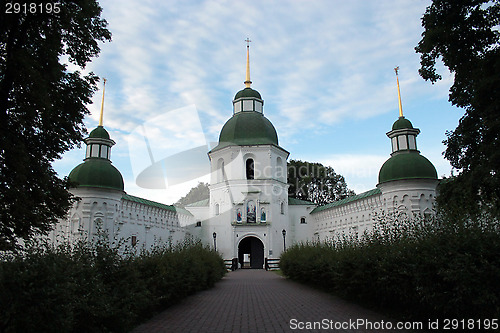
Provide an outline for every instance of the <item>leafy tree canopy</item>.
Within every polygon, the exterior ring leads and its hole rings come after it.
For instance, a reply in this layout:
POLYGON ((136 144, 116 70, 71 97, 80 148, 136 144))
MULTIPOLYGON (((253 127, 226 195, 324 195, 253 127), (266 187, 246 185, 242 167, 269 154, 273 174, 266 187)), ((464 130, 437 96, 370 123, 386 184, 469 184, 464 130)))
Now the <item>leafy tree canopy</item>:
POLYGON ((185 196, 179 199, 175 205, 184 206, 203 200, 208 199, 209 197, 209 190, 208 185, 207 183, 199 182, 197 186, 193 187, 185 196))
POLYGON ((334 201, 343 199, 356 193, 348 188, 344 177, 334 172, 334 168, 317 163, 313 163, 297 160, 289 160, 287 170, 289 189, 289 197, 311 201, 319 205, 323 205, 334 201))
POLYGON ((500 52, 499 44, 500 36, 498 29, 500 22, 500 0, 434 0, 422 18, 422 24, 425 29, 416 50, 421 56, 420 76, 433 83, 442 78, 436 71, 436 60, 441 59, 443 63, 454 75, 454 82, 450 89, 449 101, 454 105, 465 109, 465 113, 456 129, 447 133, 445 156, 454 168, 458 170, 459 174, 441 185, 439 190, 447 195, 438 197, 438 203, 443 206, 452 204, 466 212, 476 213, 486 207, 497 215, 500 211, 499 205, 500 197, 500 52))
POLYGON ((58 178, 51 165, 54 160, 60 158, 61 154, 81 142, 85 133, 83 118, 88 112, 87 105, 96 89, 97 77, 92 73, 84 76, 78 71, 70 71, 61 59, 65 59, 83 70, 87 63, 101 52, 98 43, 111 40, 106 21, 100 17, 102 9, 96 0, 75 0, 60 2, 59 9, 48 12, 44 6, 37 6, 37 13, 7 13, 4 7, 0 13, 0 122, 2 129, 0 136, 0 249, 13 248, 18 237, 27 239, 36 233, 47 233, 58 219, 64 217, 71 203, 71 197, 66 188, 68 182, 58 178))

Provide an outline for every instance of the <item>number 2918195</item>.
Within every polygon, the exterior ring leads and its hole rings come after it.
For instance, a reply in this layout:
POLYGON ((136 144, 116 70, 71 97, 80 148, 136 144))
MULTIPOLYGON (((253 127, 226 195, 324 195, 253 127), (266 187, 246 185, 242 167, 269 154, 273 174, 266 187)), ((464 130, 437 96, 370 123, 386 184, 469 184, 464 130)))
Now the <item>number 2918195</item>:
POLYGON ((58 14, 61 10, 59 2, 53 3, 49 2, 47 3, 22 3, 10 2, 5 4, 5 14, 20 14, 18 13, 26 14, 51 14, 53 13, 58 14))

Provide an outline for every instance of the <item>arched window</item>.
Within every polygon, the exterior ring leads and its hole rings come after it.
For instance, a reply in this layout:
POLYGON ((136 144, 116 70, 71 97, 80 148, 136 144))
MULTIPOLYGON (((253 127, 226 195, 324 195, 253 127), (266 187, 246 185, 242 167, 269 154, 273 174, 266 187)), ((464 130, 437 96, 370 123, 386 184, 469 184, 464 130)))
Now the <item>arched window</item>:
POLYGON ((219 215, 219 205, 218 202, 215 206, 215 215, 219 215))
POLYGON ((100 157, 103 158, 107 159, 108 157, 108 153, 109 147, 104 145, 101 146, 100 157))
POLYGON ((224 181, 225 176, 224 171, 224 161, 222 158, 218 160, 217 171, 217 182, 221 182, 224 181))
POLYGON ((75 234, 79 234, 83 232, 83 227, 81 223, 81 220, 78 215, 75 214, 72 219, 72 224, 71 228, 73 233, 75 234))
POLYGON ((249 179, 254 179, 254 160, 252 159, 247 159, 246 164, 246 178, 249 179))
POLYGON ((286 176, 284 167, 283 166, 283 162, 281 158, 282 157, 277 157, 276 166, 276 179, 280 180, 284 178, 286 176))
POLYGON ((91 157, 99 157, 99 145, 97 144, 93 144, 91 150, 91 157))
POLYGON ((97 235, 98 233, 103 231, 104 229, 104 223, 102 218, 100 217, 99 217, 95 219, 94 222, 92 229, 93 235, 97 235))
POLYGON ((306 218, 305 217, 301 217, 300 219, 300 223, 302 224, 306 224, 306 218))
POLYGON ((282 201, 281 204, 280 208, 281 214, 284 214, 284 204, 282 201))

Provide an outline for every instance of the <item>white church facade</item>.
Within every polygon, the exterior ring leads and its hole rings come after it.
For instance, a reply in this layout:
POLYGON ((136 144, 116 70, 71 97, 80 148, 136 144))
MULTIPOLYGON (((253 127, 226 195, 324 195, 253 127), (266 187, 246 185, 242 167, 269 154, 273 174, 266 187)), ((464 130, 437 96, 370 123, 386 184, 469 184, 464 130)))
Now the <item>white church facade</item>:
POLYGON ((251 88, 247 47, 247 75, 244 89, 238 92, 233 101, 233 114, 221 129, 218 145, 208 152, 211 174, 208 199, 180 208, 125 194, 122 174, 111 164, 110 151, 114 143, 100 122, 85 141, 87 148, 85 161, 73 169, 69 176, 74 185, 71 191, 78 198, 65 219, 60 221, 52 235, 63 235, 71 240, 96 235, 99 227, 107 231, 111 238, 128 240, 132 245, 148 248, 160 242, 176 243, 188 236, 200 239, 206 244, 215 248, 225 260, 254 268, 264 268, 265 259, 278 259, 286 247, 298 242, 328 239, 343 233, 360 233, 372 227, 374 211, 403 211, 414 214, 432 214, 438 180, 435 168, 417 149, 416 137, 420 132, 404 117, 400 107, 400 116, 387 134, 391 141, 392 155, 380 168, 378 184, 375 189, 322 206, 288 196, 287 163, 289 152, 279 145, 277 131, 264 114, 264 101, 259 92, 251 88))

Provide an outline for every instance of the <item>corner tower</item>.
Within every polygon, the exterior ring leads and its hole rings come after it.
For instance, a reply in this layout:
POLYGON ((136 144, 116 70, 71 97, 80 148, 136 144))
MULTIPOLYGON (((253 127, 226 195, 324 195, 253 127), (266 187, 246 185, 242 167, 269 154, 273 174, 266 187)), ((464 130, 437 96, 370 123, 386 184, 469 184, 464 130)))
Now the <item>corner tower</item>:
POLYGON ((245 257, 250 257, 249 266, 262 268, 265 258, 278 258, 283 248, 282 230, 286 229, 288 205, 286 163, 289 153, 279 146, 277 132, 271 121, 264 116, 263 108, 264 102, 260 93, 251 87, 250 73, 249 40, 247 39, 247 56, 245 88, 237 92, 233 100, 233 115, 224 125, 220 133, 218 144, 208 153, 211 165, 210 196, 208 218, 204 226, 204 238, 209 239, 214 238, 214 243, 225 259, 237 259, 242 265, 245 257))
POLYGON ((399 67, 395 68, 397 81, 399 108, 399 117, 394 123, 391 130, 386 134, 391 140, 392 151, 391 156, 382 166, 379 172, 378 183, 377 187, 380 188, 386 208, 390 210, 406 210, 418 214, 430 214, 433 209, 433 205, 436 194, 436 189, 438 182, 435 166, 417 150, 417 143, 416 138, 421 131, 413 127, 412 123, 404 117, 402 109, 401 98, 398 76, 399 67))
POLYGON ((106 79, 104 79, 103 91, 99 124, 84 141, 86 145, 86 152, 84 162, 75 167, 70 173, 68 177, 71 184, 70 192, 80 200, 73 204, 69 214, 70 219, 66 229, 70 239, 80 238, 82 237, 90 239, 97 234, 99 229, 106 230, 111 236, 116 231, 122 197, 124 193, 124 182, 120 171, 111 164, 111 148, 115 143, 103 126, 103 117, 104 99, 106 79))
POLYGON ((90 135, 84 141, 86 145, 86 153, 84 162, 73 169, 69 175, 69 179, 76 188, 97 188, 113 190, 123 192, 124 186, 122 175, 111 163, 110 157, 111 155, 111 147, 116 143, 110 139, 109 134, 103 126, 103 114, 106 78, 104 79, 103 92, 101 105, 100 118, 98 127, 91 131, 90 135))

